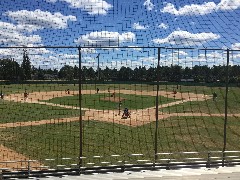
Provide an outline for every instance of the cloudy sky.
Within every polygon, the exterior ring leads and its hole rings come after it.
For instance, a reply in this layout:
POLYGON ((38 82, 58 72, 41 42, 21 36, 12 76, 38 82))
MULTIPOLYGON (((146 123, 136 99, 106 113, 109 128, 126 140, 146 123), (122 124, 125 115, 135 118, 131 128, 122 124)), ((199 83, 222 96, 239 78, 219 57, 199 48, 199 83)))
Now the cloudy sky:
MULTIPOLYGON (((148 50, 140 48, 142 46, 168 47, 207 48, 240 49, 240 0, 180 0, 182 1, 172 0, 163 1, 157 0, 0 0, 0 46, 3 47, 15 46, 19 47, 26 46, 95 46, 99 47, 104 46, 110 46, 114 47, 123 46, 139 47, 129 50, 123 49, 103 49, 90 48, 82 50, 84 64, 90 66, 96 63, 96 54, 101 53, 102 66, 107 66, 118 67, 124 65, 149 65, 155 63, 157 56, 156 50, 148 50)), ((33 65, 60 68, 63 64, 75 65, 78 58, 76 49, 55 49, 43 48, 29 50, 33 65)), ((161 57, 165 59, 165 64, 176 60, 180 63, 190 63, 194 61, 201 61, 204 54, 205 61, 215 63, 215 58, 220 58, 224 60, 224 52, 214 51, 193 53, 188 50, 183 50, 172 51, 164 50, 161 57)), ((1 57, 10 57, 20 61, 19 57, 22 51, 19 49, 0 49, 1 57)), ((233 54, 232 57, 239 58, 239 54, 233 54)))

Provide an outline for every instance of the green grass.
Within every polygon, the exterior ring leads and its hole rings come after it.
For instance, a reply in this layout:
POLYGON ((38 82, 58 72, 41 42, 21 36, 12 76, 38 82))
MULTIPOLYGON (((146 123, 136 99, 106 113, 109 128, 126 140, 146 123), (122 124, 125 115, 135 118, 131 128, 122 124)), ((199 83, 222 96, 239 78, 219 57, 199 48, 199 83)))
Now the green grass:
MULTIPOLYGON (((208 94, 212 94, 215 91, 218 95, 217 99, 214 101, 211 99, 204 101, 191 101, 181 104, 161 109, 159 110, 165 113, 181 113, 186 112, 201 113, 225 113, 225 89, 219 88, 214 88, 216 89, 212 89, 212 92, 208 92, 208 94)), ((228 102, 228 113, 240 113, 240 93, 239 88, 229 88, 228 95, 227 104, 228 102)))
MULTIPOLYGON (((152 96, 147 96, 131 94, 116 94, 116 99, 122 98, 126 98, 122 102, 121 108, 125 108, 126 107, 130 109, 144 109, 150 107, 154 107, 156 103, 156 97, 152 96)), ((99 109, 118 109, 119 105, 119 103, 118 102, 114 102, 107 100, 103 100, 100 98, 106 98, 110 97, 110 94, 106 93, 102 93, 98 94, 88 94, 82 95, 82 107, 86 108, 99 109)), ((57 97, 46 101, 51 103, 64 105, 75 106, 79 106, 79 97, 80 96, 76 95, 75 96, 57 97)), ((161 96, 159 96, 159 103, 163 104, 168 103, 174 101, 174 99, 161 96)))
MULTIPOLYGON (((39 91, 43 92, 50 91, 63 91, 67 89, 74 90, 79 90, 79 88, 78 84, 60 84, 55 81, 54 83, 38 84, 18 84, 0 85, 0 90, 2 90, 4 94, 20 93, 24 93, 25 89, 29 92, 34 92, 39 91)), ((155 85, 143 84, 82 84, 82 89, 85 90, 89 90, 99 88, 101 92, 101 90, 108 90, 109 87, 111 91, 116 91, 120 89, 136 90, 151 91, 156 91, 157 86, 155 85)), ((197 86, 193 84, 190 85, 192 86, 187 86, 183 85, 179 86, 179 87, 178 91, 187 92, 204 93, 208 94, 209 93, 211 94, 212 89, 218 89, 217 87, 197 86)), ((170 85, 166 83, 165 85, 162 84, 159 86, 161 91, 162 90, 172 92, 174 88, 175 89, 176 89, 176 85, 170 85)))
POLYGON ((0 123, 8 123, 32 121, 37 121, 45 119, 53 119, 58 118, 69 117, 78 116, 80 112, 79 111, 79 110, 68 109, 59 107, 43 105, 39 104, 26 103, 14 102, 4 101, 0 101, 0 123))
MULTIPOLYGON (((28 92, 35 92, 39 91, 43 92, 50 91, 63 91, 67 89, 74 90, 79 90, 79 88, 78 84, 61 84, 54 83, 50 84, 16 84, 4 85, 0 85, 0 90, 5 94, 19 93, 23 93, 26 89, 27 91, 28 92)), ((101 90, 108 90, 109 87, 111 91, 116 91, 119 89, 123 89, 140 90, 151 91, 156 90, 156 86, 145 84, 138 84, 134 85, 130 84, 82 84, 82 89, 85 90, 90 90, 98 88, 101 90)))
MULTIPOLYGON (((108 161, 114 163, 118 160, 125 160, 136 163, 136 158, 128 155, 141 153, 145 155, 137 158, 153 160, 154 150, 154 143, 155 123, 153 123, 138 127, 130 127, 116 124, 93 121, 83 121, 83 155, 87 157, 84 161, 85 166, 91 166, 86 163, 93 162, 99 165, 103 165, 99 161, 108 161), (115 154, 123 155, 118 158, 109 157, 115 154), (105 156, 101 160, 92 156, 105 156)), ((27 127, 23 127, 4 129, 0 130, 1 134, 0 143, 32 158, 40 160, 46 165, 51 165, 71 163, 77 163, 76 157, 79 155, 79 126, 78 122, 72 122, 70 123, 50 124, 46 125, 27 127), (43 160, 47 158, 55 159, 53 163, 43 160), (60 159, 67 157, 76 159, 70 161, 60 159)), ((223 129, 224 119, 221 117, 173 117, 171 118, 159 121, 158 136, 158 152, 169 152, 196 151, 200 152, 207 151, 221 151, 223 147, 223 129)), ((240 146, 240 133, 239 135, 240 122, 240 118, 229 118, 227 132, 227 150, 239 150, 240 146)), ((173 158, 184 158, 180 155, 177 155, 173 158)), ((159 158, 166 158, 166 155, 160 155, 159 158)))
POLYGON ((38 92, 55 91, 62 91, 68 89, 75 90, 79 90, 78 85, 68 84, 11 84, 9 85, 0 85, 0 90, 5 94, 21 93, 25 92, 25 90, 29 93, 34 92, 38 92))

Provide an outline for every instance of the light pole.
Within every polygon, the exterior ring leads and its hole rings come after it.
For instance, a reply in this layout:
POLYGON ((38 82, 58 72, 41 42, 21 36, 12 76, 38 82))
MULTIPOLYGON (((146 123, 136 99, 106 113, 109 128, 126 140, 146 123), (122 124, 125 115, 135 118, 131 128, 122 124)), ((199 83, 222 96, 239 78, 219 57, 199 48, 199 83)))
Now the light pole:
POLYGON ((98 73, 98 82, 100 80, 100 76, 99 67, 99 59, 100 53, 99 53, 96 58, 98 59, 98 65, 97 69, 98 73))

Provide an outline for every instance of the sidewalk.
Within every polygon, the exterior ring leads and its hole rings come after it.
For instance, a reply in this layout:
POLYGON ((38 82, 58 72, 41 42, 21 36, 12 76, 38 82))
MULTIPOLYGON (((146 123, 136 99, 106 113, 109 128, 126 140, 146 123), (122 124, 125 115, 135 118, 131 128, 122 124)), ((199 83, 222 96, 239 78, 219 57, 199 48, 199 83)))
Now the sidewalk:
POLYGON ((38 180, 140 180, 160 180, 211 180, 215 179, 220 180, 240 180, 240 166, 236 166, 232 167, 228 167, 210 168, 212 169, 205 168, 201 168, 195 169, 187 168, 176 170, 161 170, 149 171, 149 170, 138 172, 131 172, 115 173, 99 174, 87 175, 75 176, 53 177, 41 178, 38 180))

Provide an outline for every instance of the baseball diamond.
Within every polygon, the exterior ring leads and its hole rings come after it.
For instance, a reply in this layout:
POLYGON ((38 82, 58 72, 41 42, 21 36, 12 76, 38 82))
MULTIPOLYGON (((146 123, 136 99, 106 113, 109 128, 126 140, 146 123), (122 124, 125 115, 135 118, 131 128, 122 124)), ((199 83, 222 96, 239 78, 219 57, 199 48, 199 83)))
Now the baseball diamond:
MULTIPOLYGON (((216 91, 219 95, 225 89, 221 87, 195 86, 182 85, 180 90, 177 93, 172 91, 172 85, 165 86, 157 92, 156 85, 134 85, 134 91, 131 84, 123 84, 119 87, 109 91, 108 86, 115 86, 114 84, 110 85, 98 84, 100 88, 98 93, 94 88, 94 84, 86 84, 84 88, 81 92, 83 129, 84 138, 83 140, 84 150, 90 157, 84 161, 86 167, 100 163, 100 160, 89 158, 92 156, 100 156, 104 155, 108 160, 114 154, 122 155, 130 152, 144 154, 144 158, 149 160, 153 158, 152 153, 146 149, 152 148, 152 135, 156 119, 156 98, 158 94, 158 104, 159 138, 160 152, 168 152, 168 148, 176 149, 174 151, 204 151, 210 148, 216 150, 220 150, 222 136, 218 136, 219 132, 223 125, 224 115, 224 107, 223 103, 224 97, 218 96, 217 100, 213 100, 213 96, 211 92, 216 91), (122 118, 122 114, 126 104, 131 114, 130 118, 122 118), (124 138, 129 136, 133 139, 130 141, 124 138), (185 145, 191 142, 193 146, 185 145), (209 107, 202 106, 207 103, 209 107), (115 97, 111 96, 115 92, 115 97), (140 147, 145 144, 145 148, 140 147), (136 138, 141 134, 142 137, 136 138), (118 105, 121 100, 121 106, 118 105), (171 127, 171 131, 167 130, 171 127), (117 149, 121 149, 120 153, 117 149)), ((1 164, 1 168, 14 169, 27 169, 28 161, 33 159, 31 169, 45 169, 52 167, 62 162, 67 163, 65 158, 70 158, 69 162, 73 164, 79 161, 73 158, 79 153, 79 132, 79 116, 80 108, 79 99, 80 95, 73 84, 63 85, 45 84, 46 90, 43 92, 38 90, 42 85, 30 84, 28 84, 23 87, 16 85, 4 85, 8 91, 1 102, 1 108, 3 120, 0 125, 2 146, 0 151, 7 155, 1 156, 1 162, 12 161, 17 163, 1 164), (28 86, 28 98, 24 99, 24 88, 28 86), (48 161, 50 155, 46 152, 51 152, 52 161, 48 161), (65 93, 64 87, 68 87, 69 93, 65 93), (14 114, 9 112, 15 109, 14 114), (20 87, 19 92, 14 91, 20 87), (42 108, 43 112, 37 113, 42 108), (41 134, 41 139, 38 139, 39 134, 41 134), (62 156, 58 156, 59 152, 62 156)), ((235 132, 238 126, 236 120, 240 117, 240 113, 234 103, 229 105, 229 109, 231 113, 228 114, 231 131, 232 141, 237 137, 235 132)), ((238 87, 231 87, 229 90, 230 94, 229 98, 235 99, 238 92, 238 87)), ((135 162, 135 157, 129 157, 128 162, 135 162)), ((238 148, 230 142, 229 142, 229 147, 238 148)), ((181 158, 181 156, 176 156, 176 158, 181 158)), ((115 162, 119 159, 115 157, 115 162)))

